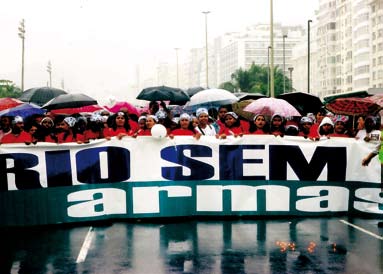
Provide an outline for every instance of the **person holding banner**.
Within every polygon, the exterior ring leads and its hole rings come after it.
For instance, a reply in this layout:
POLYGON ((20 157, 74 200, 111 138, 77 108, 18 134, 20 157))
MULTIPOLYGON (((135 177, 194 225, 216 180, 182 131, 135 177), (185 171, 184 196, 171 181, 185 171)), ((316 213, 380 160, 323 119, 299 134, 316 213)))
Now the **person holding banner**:
POLYGON ((267 123, 265 115, 261 114, 256 114, 253 119, 253 121, 250 125, 249 132, 249 134, 261 135, 265 134, 269 134, 269 132, 267 129, 267 123))
POLYGON ((182 113, 179 118, 179 121, 176 129, 172 130, 169 136, 171 139, 175 137, 173 136, 195 136, 196 133, 191 122, 191 118, 189 114, 185 113, 182 113))
POLYGON ((231 135, 235 137, 240 136, 240 137, 244 136, 242 135, 247 133, 247 132, 242 126, 240 122, 239 118, 237 114, 233 112, 227 112, 225 115, 225 121, 224 126, 221 127, 219 133, 219 138, 222 139, 226 139, 227 136, 231 135))
MULTIPOLYGON (((362 166, 368 166, 368 165, 373 158, 377 155, 379 155, 379 159, 381 164, 381 195, 383 195, 383 147, 382 143, 380 143, 376 145, 374 150, 368 154, 365 158, 362 159, 362 166)), ((379 227, 383 228, 383 222, 381 221, 382 222, 378 222, 378 227, 379 227)))
POLYGON ((32 141, 32 136, 24 130, 24 122, 22 117, 20 116, 16 116, 12 121, 12 128, 10 133, 5 135, 1 140, 2 145, 3 144, 10 143, 23 143, 30 144, 32 141))
POLYGON ((11 117, 7 116, 1 116, 0 119, 0 144, 2 139, 5 135, 12 133, 11 132, 11 117))
POLYGON ((205 108, 198 108, 196 112, 196 116, 198 120, 198 124, 197 127, 195 127, 196 132, 200 134, 200 135, 211 136, 217 136, 217 133, 214 127, 209 124, 209 114, 207 109, 205 108))
POLYGON ((83 135, 78 133, 73 130, 74 127, 76 122, 76 118, 69 116, 61 120, 62 121, 58 120, 56 124, 56 130, 55 134, 49 135, 47 136, 45 141, 59 144, 64 143, 75 142, 79 144, 83 143, 84 141, 83 135))
POLYGON ((111 123, 110 127, 104 129, 104 137, 108 140, 110 140, 112 136, 113 137, 117 137, 120 141, 123 137, 127 136, 131 136, 133 135, 133 131, 129 122, 129 119, 126 113, 122 112, 117 112, 117 113, 111 116, 111 123))

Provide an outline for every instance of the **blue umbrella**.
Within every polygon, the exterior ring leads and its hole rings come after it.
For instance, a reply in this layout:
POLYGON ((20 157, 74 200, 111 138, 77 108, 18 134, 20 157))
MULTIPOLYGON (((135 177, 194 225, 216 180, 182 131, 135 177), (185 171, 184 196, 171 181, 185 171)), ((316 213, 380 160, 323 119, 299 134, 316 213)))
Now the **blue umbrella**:
POLYGON ((0 112, 0 116, 5 116, 3 115, 10 116, 20 116, 25 119, 26 118, 33 115, 38 114, 43 115, 46 111, 42 109, 37 105, 28 103, 25 103, 20 105, 19 106, 7 109, 0 112))

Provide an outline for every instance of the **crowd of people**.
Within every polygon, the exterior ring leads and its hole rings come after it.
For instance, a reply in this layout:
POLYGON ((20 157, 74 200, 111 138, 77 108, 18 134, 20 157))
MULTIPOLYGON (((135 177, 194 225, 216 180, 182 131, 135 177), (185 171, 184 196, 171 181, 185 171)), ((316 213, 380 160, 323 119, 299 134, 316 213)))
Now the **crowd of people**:
POLYGON ((149 103, 149 108, 139 116, 130 112, 125 108, 121 108, 116 114, 105 110, 95 112, 89 115, 82 115, 78 114, 70 116, 60 115, 53 115, 49 111, 43 115, 34 115, 27 118, 6 116, 0 117, 0 144, 15 143, 37 144, 37 142, 66 143, 70 142, 81 143, 87 143, 92 140, 105 138, 109 140, 113 137, 120 139, 126 136, 136 138, 140 136, 150 136, 152 127, 156 124, 161 124, 166 128, 168 137, 173 138, 180 135, 193 136, 198 140, 202 135, 209 136, 215 136, 220 139, 224 139, 229 136, 240 137, 247 134, 267 134, 282 137, 286 135, 303 137, 315 141, 325 138, 339 137, 360 139, 379 142, 380 138, 380 119, 375 116, 361 116, 357 118, 357 122, 354 126, 354 119, 341 115, 333 115, 323 108, 314 113, 308 113, 302 117, 285 117, 277 112, 270 117, 262 114, 254 114, 253 119, 247 120, 236 113, 231 109, 231 105, 221 106, 217 108, 199 108, 192 114, 186 113, 174 114, 164 102, 159 103, 154 101, 149 103))

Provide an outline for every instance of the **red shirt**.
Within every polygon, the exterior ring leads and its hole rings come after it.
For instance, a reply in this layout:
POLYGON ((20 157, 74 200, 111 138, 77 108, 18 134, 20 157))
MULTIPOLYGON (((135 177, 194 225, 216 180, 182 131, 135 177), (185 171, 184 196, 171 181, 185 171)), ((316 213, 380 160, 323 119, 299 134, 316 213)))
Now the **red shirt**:
POLYGON ((223 134, 228 135, 235 135, 244 134, 248 133, 241 127, 243 126, 237 126, 239 127, 234 127, 230 128, 224 127, 220 128, 219 135, 223 134))
POLYGON ((48 135, 45 140, 46 142, 59 143, 64 143, 75 142, 79 141, 84 142, 84 136, 81 134, 76 134, 76 138, 75 139, 72 133, 68 134, 65 139, 66 132, 59 132, 57 135, 56 133, 57 141, 52 138, 51 135, 48 135))
POLYGON ((137 133, 138 136, 151 136, 151 131, 150 129, 146 129, 144 130, 139 130, 137 133))
POLYGON ((91 139, 98 139, 103 138, 103 134, 102 136, 101 132, 95 132, 91 130, 90 131, 89 129, 84 131, 84 140, 87 141, 91 139))
POLYGON ((31 143, 32 141, 32 136, 28 133, 24 131, 21 131, 20 134, 14 135, 16 134, 11 133, 6 135, 2 138, 1 143, 5 144, 8 143, 31 143))
POLYGON ((176 129, 172 131, 171 130, 171 134, 177 136, 193 136, 195 134, 192 130, 188 129, 184 129, 178 128, 180 129, 176 129))
POLYGON ((261 129, 258 129, 253 132, 249 132, 248 134, 259 135, 266 135, 270 134, 265 132, 261 129))
POLYGON ((111 137, 119 135, 121 133, 125 134, 129 136, 133 136, 132 135, 134 131, 132 130, 127 131, 125 128, 121 127, 118 128, 117 127, 115 131, 113 128, 105 128, 104 131, 104 136, 107 137, 111 137))

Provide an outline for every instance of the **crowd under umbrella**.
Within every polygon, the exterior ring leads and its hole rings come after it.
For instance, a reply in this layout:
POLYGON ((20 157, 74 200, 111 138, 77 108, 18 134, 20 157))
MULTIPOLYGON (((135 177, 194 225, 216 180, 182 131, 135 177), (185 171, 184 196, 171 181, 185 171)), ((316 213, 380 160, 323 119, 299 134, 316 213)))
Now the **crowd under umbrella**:
POLYGON ((97 100, 96 100, 89 96, 82 93, 74 93, 72 94, 63 94, 56 97, 51 100, 42 106, 43 109, 51 110, 56 109, 71 108, 75 108, 98 104, 97 100))
POLYGON ((24 103, 14 107, 3 110, 0 112, 0 116, 10 116, 14 117, 16 116, 20 116, 25 119, 31 116, 36 115, 42 115, 46 112, 44 110, 40 108, 41 107, 37 105, 32 103, 24 103))
POLYGON ((271 97, 261 98, 253 102, 246 106, 243 110, 256 114, 261 114, 267 116, 272 116, 278 114, 284 117, 290 117, 301 116, 298 110, 292 105, 285 100, 271 97))
POLYGON ((170 101, 172 105, 173 104, 177 104, 182 105, 189 101, 190 99, 189 95, 184 91, 182 89, 165 86, 157 86, 153 87, 149 87, 144 89, 140 92, 136 98, 137 99, 141 100, 154 101, 170 101))
POLYGON ((36 87, 27 90, 23 92, 21 96, 18 99, 24 102, 38 104, 36 105, 42 106, 49 101, 54 98, 58 96, 63 94, 67 94, 67 92, 63 90, 51 87, 36 87))
POLYGON ((278 95, 276 98, 283 99, 290 103, 292 105, 299 111, 302 116, 306 115, 308 113, 314 113, 314 114, 320 110, 323 106, 323 104, 320 98, 316 95, 304 92, 292 92, 290 93, 286 93, 278 95))

